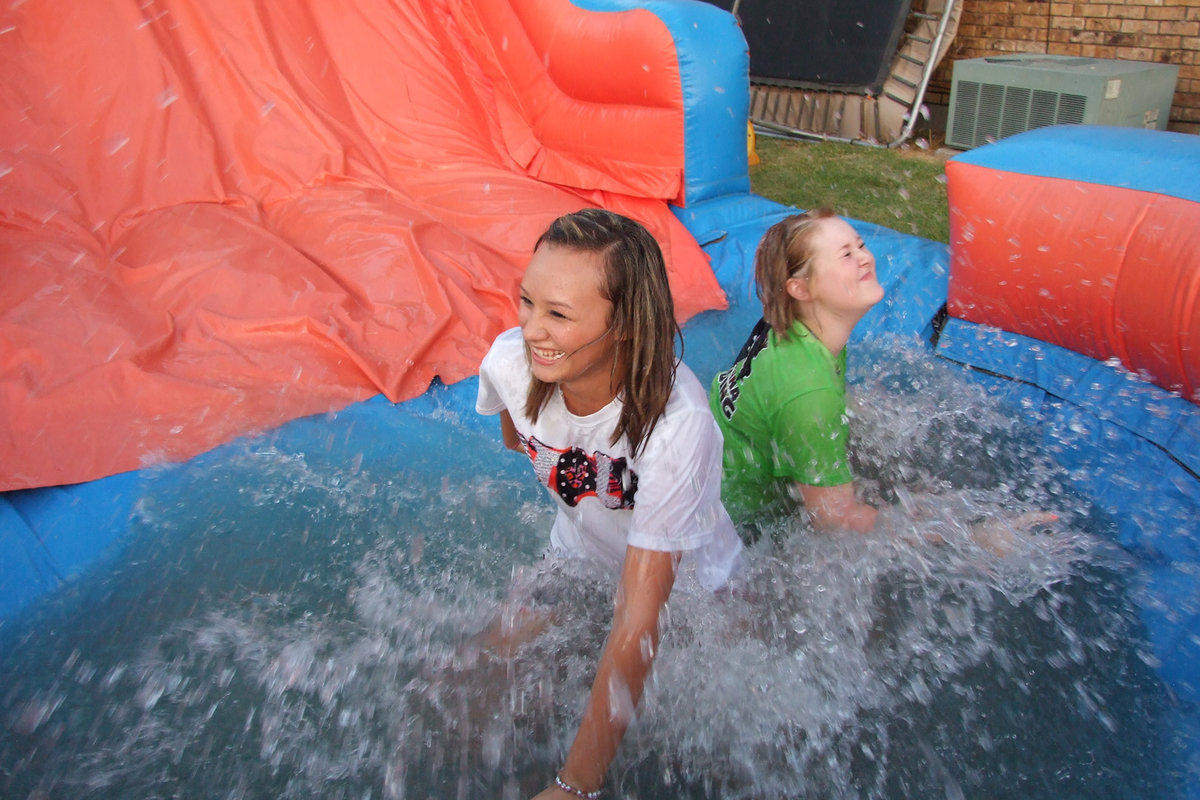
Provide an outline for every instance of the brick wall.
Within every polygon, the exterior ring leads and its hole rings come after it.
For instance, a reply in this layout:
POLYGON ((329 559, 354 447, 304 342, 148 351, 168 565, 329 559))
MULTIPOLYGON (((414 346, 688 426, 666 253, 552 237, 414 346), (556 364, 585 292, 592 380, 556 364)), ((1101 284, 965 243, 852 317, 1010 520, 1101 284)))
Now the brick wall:
POLYGON ((1180 70, 1167 129, 1200 135, 1200 0, 1113 0, 1109 2, 1059 2, 1055 0, 964 0, 959 28, 949 53, 937 69, 926 96, 929 103, 948 105, 952 75, 952 60, 1019 52, 1067 55, 1176 64, 1180 70))

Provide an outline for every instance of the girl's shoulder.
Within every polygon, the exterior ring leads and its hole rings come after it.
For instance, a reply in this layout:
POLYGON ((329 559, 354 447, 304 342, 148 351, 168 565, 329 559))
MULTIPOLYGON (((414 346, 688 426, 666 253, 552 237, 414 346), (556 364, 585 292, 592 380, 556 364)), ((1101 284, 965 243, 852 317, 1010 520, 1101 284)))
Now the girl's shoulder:
POLYGON ((772 363, 785 372, 794 374, 796 370, 814 370, 818 372, 832 371, 836 366, 837 359, 814 334, 798 321, 789 333, 788 338, 777 338, 773 332, 769 347, 770 357, 763 359, 763 363, 772 363))
POLYGON ((479 369, 481 391, 489 395, 495 394, 506 407, 513 413, 518 398, 523 397, 528 388, 531 376, 520 328, 513 328, 498 335, 482 360, 479 369))
POLYGON ((515 362, 526 363, 523 338, 519 327, 514 327, 500 333, 494 340, 484 359, 485 363, 509 367, 515 362))
POLYGON ((709 410, 708 392, 689 367, 680 360, 677 365, 675 380, 667 406, 668 410, 674 407, 680 409, 699 407, 705 410, 709 410))
POLYGON ((505 351, 514 350, 523 351, 523 340, 520 327, 513 327, 504 331, 497 335, 493 342, 492 349, 505 351))
POLYGON ((645 449, 638 459, 639 467, 644 468, 655 465, 659 474, 668 474, 680 477, 705 468, 714 457, 719 465, 721 436, 710 406, 707 391, 688 367, 679 363, 674 386, 664 412, 647 441, 645 449))
MULTIPOLYGON (((700 428, 715 426, 707 390, 700 382, 693 372, 683 363, 679 361, 674 385, 659 426, 665 437, 680 435, 687 431, 693 434, 700 428)), ((656 428, 655 435, 659 434, 660 430, 656 428)))

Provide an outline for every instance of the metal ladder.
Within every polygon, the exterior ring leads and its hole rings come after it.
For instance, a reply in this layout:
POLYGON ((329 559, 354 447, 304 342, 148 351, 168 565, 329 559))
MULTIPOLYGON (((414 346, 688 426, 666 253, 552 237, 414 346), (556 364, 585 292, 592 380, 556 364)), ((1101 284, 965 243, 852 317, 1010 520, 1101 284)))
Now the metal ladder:
POLYGON ((956 0, 917 0, 909 12, 904 35, 891 64, 889 74, 878 94, 864 94, 832 89, 786 87, 760 83, 752 83, 750 116, 755 128, 763 133, 802 138, 849 142, 888 148, 896 147, 910 138, 917 123, 925 94, 934 71, 947 50, 957 28, 962 5, 956 0))

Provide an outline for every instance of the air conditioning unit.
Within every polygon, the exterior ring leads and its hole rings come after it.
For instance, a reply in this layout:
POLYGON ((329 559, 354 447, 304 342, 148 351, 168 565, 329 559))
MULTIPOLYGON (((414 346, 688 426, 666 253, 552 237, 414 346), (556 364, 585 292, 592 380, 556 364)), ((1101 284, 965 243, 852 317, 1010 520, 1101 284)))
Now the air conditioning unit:
POLYGON ((1175 65, 1069 56, 1031 54, 1015 54, 962 60, 954 63, 946 141, 951 148, 968 149, 1027 130, 1054 124, 1074 123, 1166 129, 1179 68, 1175 65))

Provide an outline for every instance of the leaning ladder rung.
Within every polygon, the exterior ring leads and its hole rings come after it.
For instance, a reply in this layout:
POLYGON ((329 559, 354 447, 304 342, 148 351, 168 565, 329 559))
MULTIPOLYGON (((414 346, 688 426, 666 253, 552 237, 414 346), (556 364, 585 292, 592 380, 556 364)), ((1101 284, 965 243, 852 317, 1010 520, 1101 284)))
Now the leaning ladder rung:
POLYGON ((887 97, 893 101, 901 105, 909 106, 912 101, 910 100, 903 99, 890 92, 885 90, 882 94, 887 97))
POLYGON ((926 20, 937 20, 941 17, 937 15, 919 11, 913 11, 910 15, 911 18, 926 20))
POLYGON ((907 54, 901 53, 897 57, 902 60, 920 67, 924 67, 927 62, 923 60, 907 54))
POLYGON ((931 39, 913 34, 908 34, 908 38, 914 41, 924 44, 933 44, 931 39))
POLYGON ((891 78, 901 84, 909 88, 914 90, 917 88, 917 84, 901 76, 892 73, 891 78))

